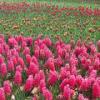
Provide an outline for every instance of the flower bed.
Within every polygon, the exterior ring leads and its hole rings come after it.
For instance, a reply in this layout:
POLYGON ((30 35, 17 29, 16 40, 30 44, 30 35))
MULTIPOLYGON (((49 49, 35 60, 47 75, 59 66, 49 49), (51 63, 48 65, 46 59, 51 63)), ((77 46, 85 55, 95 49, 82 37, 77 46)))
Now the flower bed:
POLYGON ((0 100, 24 100, 29 97, 29 100, 95 100, 100 98, 100 76, 99 78, 100 72, 100 41, 98 41, 96 45, 94 43, 90 42, 91 43, 85 43, 84 41, 78 40, 75 44, 75 40, 70 40, 70 43, 65 43, 59 38, 55 43, 48 37, 43 38, 40 36, 34 39, 32 37, 14 36, 10 36, 10 37, 6 39, 3 35, 0 35, 0 100))

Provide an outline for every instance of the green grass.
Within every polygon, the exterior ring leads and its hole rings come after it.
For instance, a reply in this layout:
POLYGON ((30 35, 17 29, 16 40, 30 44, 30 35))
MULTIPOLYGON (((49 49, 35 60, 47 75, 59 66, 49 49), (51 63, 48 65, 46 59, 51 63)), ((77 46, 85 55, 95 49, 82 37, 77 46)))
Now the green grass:
MULTIPOLYGON (((4 12, 0 12, 0 29, 1 33, 6 34, 10 34, 8 33, 15 35, 22 34, 22 32, 24 36, 29 36, 36 35, 42 33, 45 35, 53 36, 54 38, 57 34, 60 35, 63 39, 65 41, 69 41, 72 36, 76 41, 80 36, 84 39, 86 39, 86 37, 90 37, 93 41, 100 39, 100 35, 98 30, 96 29, 100 27, 100 19, 99 15, 98 17, 90 16, 92 17, 84 16, 76 16, 78 17, 72 16, 65 16, 65 14, 62 14, 60 17, 56 16, 52 16, 44 11, 41 13, 37 13, 33 12, 31 13, 27 11, 26 13, 22 13, 16 14, 17 13, 9 14, 5 14, 4 12), (96 31, 92 33, 89 32, 90 27, 96 31), (16 25, 20 28, 16 29, 12 28, 16 25), (97 21, 96 22, 94 25, 93 21, 97 21), (26 19, 28 19, 28 21, 23 21, 26 19), (67 35, 66 36, 63 34, 67 33, 67 35), (83 24, 88 23, 85 25, 83 24)), ((71 2, 66 2, 65 4, 62 2, 58 3, 57 0, 56 0, 52 2, 52 4, 56 4, 60 6, 61 7, 65 5, 66 6, 74 6, 76 7, 81 5, 88 6, 90 5, 87 3, 82 4, 80 3, 69 1, 71 2)), ((4 1, 14 2, 18 2, 18 0, 6 0, 4 1)), ((50 1, 48 0, 47 1, 41 0, 42 3, 48 2, 50 5, 50 1)), ((37 0, 26 0, 29 2, 34 2, 37 0)), ((94 8, 95 7, 93 3, 91 3, 92 8, 94 8)))
MULTIPOLYGON (((52 4, 56 4, 62 7, 63 5, 68 6, 75 6, 75 7, 83 5, 87 7, 87 6, 91 6, 92 8, 99 7, 100 9, 100 1, 97 2, 95 6, 94 1, 89 2, 91 3, 87 2, 81 2, 81 0, 52 0, 52 4), (58 1, 59 1, 59 2, 58 3, 58 1)), ((51 3, 50 0, 0 0, 0 1, 7 2, 21 2, 26 1, 30 3, 37 2, 39 2, 46 3, 44 2, 51 3)))
POLYGON ((100 21, 100 18, 98 17, 95 25, 93 25, 93 19, 94 21, 95 17, 86 17, 82 16, 84 17, 67 16, 63 15, 59 17, 54 17, 50 15, 41 13, 40 14, 36 13, 32 13, 26 12, 28 13, 12 14, 7 15, 2 13, 1 15, 0 13, 0 19, 2 23, 0 25, 0 29, 4 34, 9 33, 16 35, 17 34, 24 33, 25 36, 27 36, 35 34, 43 33, 45 35, 51 35, 55 36, 57 34, 62 36, 64 40, 68 40, 71 38, 68 38, 73 36, 75 39, 76 40, 81 36, 82 36, 84 40, 85 39, 87 35, 91 35, 91 38, 94 39, 98 40, 99 38, 98 39, 99 34, 99 30, 98 32, 97 30, 93 33, 88 32, 88 29, 91 28, 95 29, 96 26, 96 28, 100 26, 99 19, 100 21), (20 26, 19 27, 18 29, 13 29, 14 25, 20 26), (69 34, 65 37, 64 38, 64 33, 66 32, 69 34), (83 24, 86 22, 88 22, 87 25, 83 26, 83 24), (23 21, 27 18, 30 21, 23 21), (77 27, 77 22, 80 25, 78 26, 77 27), (95 37, 96 34, 96 39, 95 37))

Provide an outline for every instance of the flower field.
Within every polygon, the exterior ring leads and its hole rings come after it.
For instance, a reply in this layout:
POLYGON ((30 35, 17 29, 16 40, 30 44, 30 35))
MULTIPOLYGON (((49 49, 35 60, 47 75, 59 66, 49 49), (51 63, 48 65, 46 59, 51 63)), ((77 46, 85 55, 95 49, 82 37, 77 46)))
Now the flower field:
POLYGON ((46 3, 38 3, 40 2, 30 4, 30 3, 23 2, 21 3, 0 3, 0 27, 1 33, 5 34, 6 35, 10 34, 17 35, 23 34, 25 36, 33 35, 37 36, 37 34, 43 33, 44 35, 48 35, 51 37, 55 38, 57 36, 55 35, 60 35, 63 39, 64 40, 68 42, 71 39, 69 38, 73 38, 76 40, 80 38, 78 37, 82 37, 84 39, 89 40, 91 37, 91 40, 95 41, 99 39, 100 35, 100 10, 99 8, 95 8, 93 9, 89 7, 80 6, 78 7, 71 6, 69 7, 64 6, 60 7, 59 5, 55 5, 46 3))
POLYGON ((43 38, 39 35, 34 41, 31 37, 15 36, 17 37, 10 36, 7 41, 5 40, 3 35, 0 35, 0 86, 1 84, 0 91, 0 100, 6 100, 7 98, 11 98, 7 100, 25 100, 25 98, 29 98, 29 100, 97 100, 97 98, 100 98, 100 76, 99 78, 100 72, 100 39, 96 44, 96 46, 92 41, 88 44, 83 41, 79 40, 78 40, 76 44, 74 40, 70 40, 70 43, 64 43, 59 37, 55 43, 51 41, 51 39, 47 37, 43 38), (15 99, 10 99, 12 98, 17 98, 15 99))
POLYGON ((82 5, 78 4, 80 2, 72 3, 75 1, 71 1, 72 5, 67 6, 66 1, 62 2, 58 0, 55 5, 53 0, 42 2, 41 1, 37 2, 12 2, 9 0, 9 2, 0 2, 0 100, 100 100, 100 13, 99 0, 94 0, 99 3, 94 6, 93 7, 93 3, 84 5, 82 0, 82 5))

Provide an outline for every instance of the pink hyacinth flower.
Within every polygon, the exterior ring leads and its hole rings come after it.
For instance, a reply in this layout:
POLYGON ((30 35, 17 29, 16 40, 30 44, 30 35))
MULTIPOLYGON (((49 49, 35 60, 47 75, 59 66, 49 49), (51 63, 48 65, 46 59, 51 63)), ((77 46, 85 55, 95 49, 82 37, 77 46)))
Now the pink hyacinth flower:
POLYGON ((68 79, 67 78, 65 79, 61 82, 60 86, 59 86, 61 91, 65 90, 64 89, 64 85, 65 87, 68 83, 68 79))
POLYGON ((24 87, 24 91, 27 92, 31 91, 31 90, 33 87, 33 76, 31 75, 29 75, 28 79, 27 79, 25 84, 24 87))
POLYGON ((24 51, 23 52, 24 55, 29 54, 30 54, 30 50, 29 47, 25 47, 24 51))
POLYGON ((62 80, 70 76, 70 72, 69 69, 70 71, 70 66, 67 66, 67 68, 65 64, 65 66, 66 67, 61 67, 60 74, 61 75, 59 75, 61 80, 62 80))
POLYGON ((70 85, 66 85, 65 87, 64 85, 64 90, 63 95, 65 99, 66 100, 71 100, 71 90, 69 86, 70 85))
POLYGON ((61 57, 60 56, 56 58, 55 61, 55 66, 60 67, 63 65, 63 61, 61 57))
POLYGON ((3 63, 0 68, 0 72, 2 76, 3 77, 7 75, 7 68, 5 63, 3 63))
POLYGON ((43 44, 44 42, 47 46, 51 46, 52 45, 52 41, 50 40, 51 39, 47 37, 43 40, 43 44))
POLYGON ((6 100, 5 93, 3 88, 0 88, 0 100, 6 100))
POLYGON ((84 94, 79 94, 78 99, 79 100, 84 100, 85 99, 83 95, 84 94))
POLYGON ((83 79, 81 85, 80 86, 80 90, 85 91, 87 91, 89 88, 91 84, 90 85, 90 80, 88 78, 84 78, 86 79, 83 79))
POLYGON ((53 98, 52 94, 48 89, 44 88, 43 91, 43 95, 45 99, 46 100, 53 100, 53 98))
POLYGON ((38 100, 36 96, 35 96, 31 99, 34 100, 38 100))
POLYGON ((45 57, 48 58, 53 56, 53 55, 52 51, 48 48, 46 48, 44 49, 45 53, 45 57))
POLYGON ((76 79, 74 75, 71 75, 69 79, 69 84, 72 88, 73 87, 76 85, 76 79))
POLYGON ((5 93, 7 95, 11 95, 12 90, 11 89, 10 82, 8 80, 3 82, 5 83, 3 84, 5 93))
POLYGON ((11 71, 9 72, 14 71, 14 64, 12 60, 9 60, 8 63, 8 71, 11 71))
POLYGON ((46 68, 47 66, 50 70, 54 71, 55 70, 54 59, 52 58, 48 58, 48 59, 45 65, 46 65, 46 68))
POLYGON ((40 51, 40 47, 37 45, 35 45, 34 48, 34 55, 36 58, 40 58, 39 57, 40 53, 39 55, 40 51))
POLYGON ((39 87, 40 91, 42 92, 45 87, 46 89, 46 83, 44 79, 43 78, 40 82, 39 87))
POLYGON ((24 60, 20 57, 19 56, 18 61, 22 68, 24 68, 25 64, 24 66, 24 60))
POLYGON ((40 58, 43 59, 46 57, 44 49, 40 49, 40 58))
POLYGON ((98 98, 100 98, 100 86, 99 82, 96 81, 93 85, 92 88, 92 93, 93 97, 98 98))
POLYGON ((31 61, 32 62, 36 64, 37 65, 39 65, 38 60, 35 56, 32 56, 31 61))
POLYGON ((51 69, 48 77, 48 84, 50 85, 54 85, 58 79, 58 75, 56 71, 51 71, 51 69))
POLYGON ((76 76, 76 83, 79 87, 81 84, 83 79, 81 75, 77 75, 79 76, 76 76))
POLYGON ((4 58, 1 54, 0 56, 0 63, 1 65, 4 61, 4 58))
POLYGON ((14 83, 17 85, 21 85, 22 83, 22 76, 20 71, 16 71, 14 78, 14 83))
POLYGON ((28 70, 30 74, 31 74, 35 75, 39 70, 38 64, 37 66, 35 63, 31 62, 28 70))
POLYGON ((28 54, 26 54, 26 61, 29 65, 30 64, 31 58, 32 57, 28 54))
POLYGON ((89 100, 89 99, 84 97, 83 94, 79 94, 78 99, 79 100, 89 100))
POLYGON ((18 65, 17 67, 16 65, 16 71, 22 72, 23 70, 21 66, 22 65, 18 65))

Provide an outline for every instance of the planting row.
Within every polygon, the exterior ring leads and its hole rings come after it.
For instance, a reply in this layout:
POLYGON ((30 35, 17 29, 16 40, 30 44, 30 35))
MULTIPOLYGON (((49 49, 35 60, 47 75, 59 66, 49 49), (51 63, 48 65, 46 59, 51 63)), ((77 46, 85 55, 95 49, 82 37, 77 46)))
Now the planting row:
POLYGON ((16 3, 12 3, 0 2, 0 11, 2 11, 8 14, 10 13, 14 13, 14 12, 18 13, 22 12, 26 13, 24 12, 30 11, 31 13, 34 12, 41 13, 43 12, 48 13, 55 16, 56 15, 60 16, 64 14, 67 16, 72 15, 77 16, 81 16, 79 15, 84 16, 100 16, 100 10, 99 8, 95 8, 93 9, 90 7, 78 6, 80 7, 75 7, 71 6, 73 7, 69 7, 63 6, 65 7, 59 7, 58 5, 54 5, 46 3, 38 3, 40 2, 29 4, 31 3, 24 2, 16 3))

